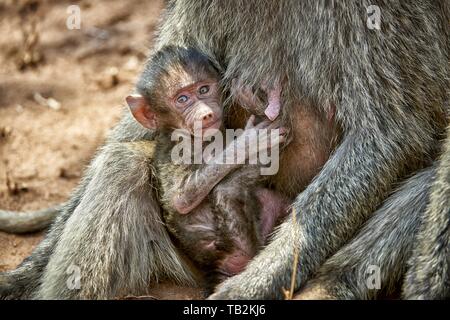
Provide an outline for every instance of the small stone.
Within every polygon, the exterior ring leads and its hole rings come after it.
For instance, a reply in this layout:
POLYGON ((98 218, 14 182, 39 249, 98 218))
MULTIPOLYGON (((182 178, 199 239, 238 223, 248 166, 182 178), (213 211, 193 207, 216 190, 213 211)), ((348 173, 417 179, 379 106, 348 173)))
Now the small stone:
POLYGON ((136 56, 132 56, 126 63, 124 67, 125 69, 129 71, 133 71, 137 69, 139 66, 139 60, 136 56))
POLYGON ((109 89, 114 87, 118 85, 119 83, 119 72, 118 68, 114 67, 110 67, 102 74, 100 79, 97 80, 97 84, 102 88, 105 89, 109 89))

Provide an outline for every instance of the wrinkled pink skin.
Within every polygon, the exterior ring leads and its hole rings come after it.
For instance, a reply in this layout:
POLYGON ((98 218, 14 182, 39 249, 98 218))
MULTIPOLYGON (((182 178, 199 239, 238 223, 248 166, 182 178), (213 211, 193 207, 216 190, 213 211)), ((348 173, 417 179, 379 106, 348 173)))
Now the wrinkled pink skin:
POLYGON ((267 92, 268 98, 268 105, 265 111, 265 115, 272 121, 274 121, 278 116, 280 112, 281 106, 281 88, 278 84, 275 89, 270 90, 267 92))
MULTIPOLYGON (((262 239, 265 242, 279 220, 287 215, 290 202, 287 198, 271 190, 263 188, 256 191, 256 195, 261 205, 261 210, 260 215, 262 239)), ((224 274, 231 276, 235 275, 243 271, 249 262, 254 256, 241 248, 239 244, 239 239, 236 240, 236 250, 225 257, 219 264, 218 269, 224 274)))
POLYGON ((271 233, 279 220, 285 217, 288 213, 288 209, 292 202, 286 197, 278 193, 271 190, 264 188, 260 188, 262 189, 257 190, 256 195, 260 202, 262 207, 261 213, 261 223, 262 235, 265 242, 271 233))
MULTIPOLYGON (((258 113, 254 112, 261 108, 262 103, 255 95, 251 87, 241 86, 239 80, 234 80, 232 85, 235 97, 239 103, 253 113, 258 113)), ((261 89, 265 91, 267 95, 268 99, 268 104, 264 111, 264 115, 265 114, 269 120, 273 121, 279 116, 281 109, 281 93, 282 89, 280 84, 277 83, 273 88, 268 88, 266 84, 261 85, 261 89)))

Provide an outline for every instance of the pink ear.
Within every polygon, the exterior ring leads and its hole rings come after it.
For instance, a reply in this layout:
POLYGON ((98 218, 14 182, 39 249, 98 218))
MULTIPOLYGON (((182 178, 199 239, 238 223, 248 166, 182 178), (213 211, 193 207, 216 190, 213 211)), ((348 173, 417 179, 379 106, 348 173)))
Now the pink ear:
POLYGON ((130 110, 134 117, 140 124, 149 129, 157 129, 157 123, 156 114, 153 112, 143 96, 139 95, 130 95, 126 97, 126 101, 130 109, 130 110))

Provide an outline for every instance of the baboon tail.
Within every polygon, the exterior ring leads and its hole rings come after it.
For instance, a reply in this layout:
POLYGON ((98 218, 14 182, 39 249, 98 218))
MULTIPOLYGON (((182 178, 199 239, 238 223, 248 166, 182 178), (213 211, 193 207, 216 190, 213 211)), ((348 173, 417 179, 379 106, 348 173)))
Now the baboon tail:
POLYGON ((55 218, 61 210, 64 204, 60 204, 46 209, 36 211, 28 212, 19 212, 0 210, 0 231, 11 233, 22 233, 33 232, 41 230, 49 226, 53 222, 55 218))

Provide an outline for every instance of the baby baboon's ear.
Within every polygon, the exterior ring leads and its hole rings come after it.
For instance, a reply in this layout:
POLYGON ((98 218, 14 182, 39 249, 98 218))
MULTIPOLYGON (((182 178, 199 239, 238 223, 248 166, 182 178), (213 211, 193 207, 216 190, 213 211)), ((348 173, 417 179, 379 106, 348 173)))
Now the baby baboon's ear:
POLYGON ((129 107, 131 112, 136 120, 143 126, 149 129, 157 129, 157 118, 156 114, 152 109, 143 96, 135 94, 137 95, 130 95, 126 97, 126 101, 129 107))

